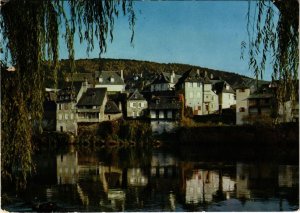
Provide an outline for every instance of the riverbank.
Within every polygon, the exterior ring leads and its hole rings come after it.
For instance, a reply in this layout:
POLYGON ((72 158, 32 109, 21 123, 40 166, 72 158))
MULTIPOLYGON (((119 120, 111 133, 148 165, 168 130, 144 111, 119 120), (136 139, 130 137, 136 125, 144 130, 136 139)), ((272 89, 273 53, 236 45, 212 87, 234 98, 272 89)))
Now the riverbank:
POLYGON ((179 128, 174 134, 165 134, 160 140, 166 140, 165 145, 169 147, 171 146, 176 148, 179 155, 190 156, 190 157, 200 155, 204 158, 209 159, 236 160, 243 160, 254 159, 261 160, 270 159, 277 160, 298 161, 299 157, 299 123, 290 123, 274 126, 276 127, 264 126, 227 126, 193 127, 190 128, 184 127, 179 128), (183 146, 186 150, 190 150, 183 153, 181 152, 183 146))

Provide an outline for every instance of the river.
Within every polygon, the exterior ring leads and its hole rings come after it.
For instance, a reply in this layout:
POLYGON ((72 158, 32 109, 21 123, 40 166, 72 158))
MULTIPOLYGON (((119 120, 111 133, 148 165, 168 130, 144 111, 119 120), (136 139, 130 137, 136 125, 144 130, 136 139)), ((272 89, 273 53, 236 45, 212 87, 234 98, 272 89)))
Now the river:
POLYGON ((33 204, 52 202, 57 206, 55 210, 60 211, 92 211, 96 212, 105 211, 290 211, 299 209, 299 168, 297 164, 268 161, 261 162, 249 161, 232 161, 228 162, 203 159, 199 156, 192 159, 185 158, 176 154, 169 149, 137 148, 118 149, 114 148, 102 148, 94 149, 87 147, 68 146, 70 147, 50 151, 44 148, 39 150, 34 156, 36 167, 36 172, 29 180, 25 191, 17 195, 12 191, 8 194, 13 201, 9 204, 1 207, 8 211, 32 211, 33 204))

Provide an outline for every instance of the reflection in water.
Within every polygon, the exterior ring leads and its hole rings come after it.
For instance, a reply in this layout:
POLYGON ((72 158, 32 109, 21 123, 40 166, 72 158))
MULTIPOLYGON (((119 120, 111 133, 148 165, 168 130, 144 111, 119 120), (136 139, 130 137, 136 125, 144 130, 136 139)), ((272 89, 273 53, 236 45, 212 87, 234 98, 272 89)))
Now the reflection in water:
MULTIPOLYGON (((235 187, 235 181, 231 180, 230 177, 223 176, 216 172, 212 171, 198 169, 192 172, 192 177, 187 179, 186 182, 186 196, 185 194, 186 203, 193 203, 195 204, 201 202, 211 202, 216 195, 217 197, 217 192, 224 193, 233 191, 235 187)), ((226 199, 229 199, 228 195, 226 199)))
MULTIPOLYGON (((180 160, 168 153, 159 151, 148 151, 143 153, 139 150, 114 150, 86 151, 78 149, 74 149, 67 152, 53 155, 53 161, 56 161, 56 171, 48 171, 56 174, 56 183, 43 184, 44 180, 38 178, 40 174, 44 174, 45 167, 39 166, 38 174, 29 185, 24 196, 32 200, 36 197, 41 198, 40 194, 45 194, 45 200, 55 202, 67 209, 72 207, 74 211, 199 211, 205 210, 212 211, 245 211, 249 210, 254 211, 272 210, 273 211, 297 209, 299 200, 298 190, 299 182, 298 165, 279 165, 272 163, 246 164, 241 162, 228 164, 221 162, 211 163, 180 160)), ((42 157, 36 163, 45 164, 42 157)))

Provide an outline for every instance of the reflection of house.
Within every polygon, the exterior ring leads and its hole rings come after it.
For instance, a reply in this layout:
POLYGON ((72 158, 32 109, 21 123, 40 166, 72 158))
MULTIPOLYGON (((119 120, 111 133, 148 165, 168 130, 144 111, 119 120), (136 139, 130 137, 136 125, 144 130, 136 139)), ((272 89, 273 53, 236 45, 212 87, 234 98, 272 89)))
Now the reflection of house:
POLYGON ((144 95, 140 94, 138 90, 136 90, 131 94, 129 96, 129 98, 128 98, 126 103, 127 115, 128 118, 135 118, 143 116, 145 114, 145 110, 149 107, 148 106, 146 99, 142 96, 144 95))
POLYGON ((179 101, 179 97, 175 96, 159 96, 151 99, 148 104, 150 113, 151 125, 153 134, 154 133, 159 133, 165 132, 163 131, 169 132, 173 131, 178 125, 179 119, 180 121, 180 116, 181 102, 179 101))
POLYGON ((173 90, 175 85, 177 82, 180 76, 181 75, 176 75, 174 72, 170 73, 163 72, 157 75, 156 77, 151 84, 151 92, 158 91, 162 91, 173 90))
POLYGON ((278 177, 278 183, 279 187, 299 187, 299 167, 294 165, 281 165, 279 166, 278 177))
POLYGON ((107 97, 106 88, 86 88, 86 89, 83 93, 76 106, 77 106, 78 123, 95 123, 103 121, 105 117, 104 118, 104 114, 105 106, 107 101, 107 97))
POLYGON ((60 184, 74 184, 78 182, 78 176, 79 170, 78 163, 77 152, 70 152, 72 153, 57 155, 56 159, 57 167, 57 183, 60 184))
POLYGON ((231 180, 229 177, 221 176, 220 177, 220 173, 218 173, 213 171, 209 171, 203 170, 197 169, 199 170, 194 170, 191 177, 186 179, 186 184, 185 199, 186 203, 211 202, 216 194, 218 190, 222 192, 229 192, 234 191, 235 187, 235 181, 231 180))
POLYGON ((148 184, 148 179, 143 173, 141 169, 142 168, 131 168, 127 170, 127 184, 130 186, 144 186, 148 184))
POLYGON ((77 127, 76 110, 75 106, 76 104, 76 100, 75 89, 73 88, 68 87, 59 91, 57 97, 57 102, 56 121, 57 119, 56 126, 56 131, 67 132, 71 132, 75 134, 77 134, 77 127))
POLYGON ((95 74, 95 88, 107 88, 107 92, 109 93, 124 92, 125 90, 125 85, 123 75, 123 71, 122 69, 119 75, 119 72, 113 71, 102 71, 100 72, 96 71, 95 74))
POLYGON ((151 161, 151 176, 157 176, 157 177, 161 176, 166 178, 167 177, 175 177, 178 173, 178 164, 177 159, 170 155, 165 155, 161 153, 153 153, 151 161))

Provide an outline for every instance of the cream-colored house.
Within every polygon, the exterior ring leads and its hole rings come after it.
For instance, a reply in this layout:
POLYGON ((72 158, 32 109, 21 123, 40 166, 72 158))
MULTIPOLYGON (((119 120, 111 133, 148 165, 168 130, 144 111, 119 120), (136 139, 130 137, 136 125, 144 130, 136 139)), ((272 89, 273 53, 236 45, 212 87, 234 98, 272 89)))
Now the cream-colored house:
POLYGON ((145 115, 145 113, 148 107, 148 104, 146 100, 141 93, 137 90, 136 90, 131 94, 130 94, 128 99, 127 100, 126 104, 127 118, 139 118, 145 115))
POLYGON ((119 71, 121 72, 115 71, 107 71, 95 72, 95 88, 107 88, 107 92, 110 93, 124 92, 125 90, 125 86, 123 74, 123 70, 119 71))

